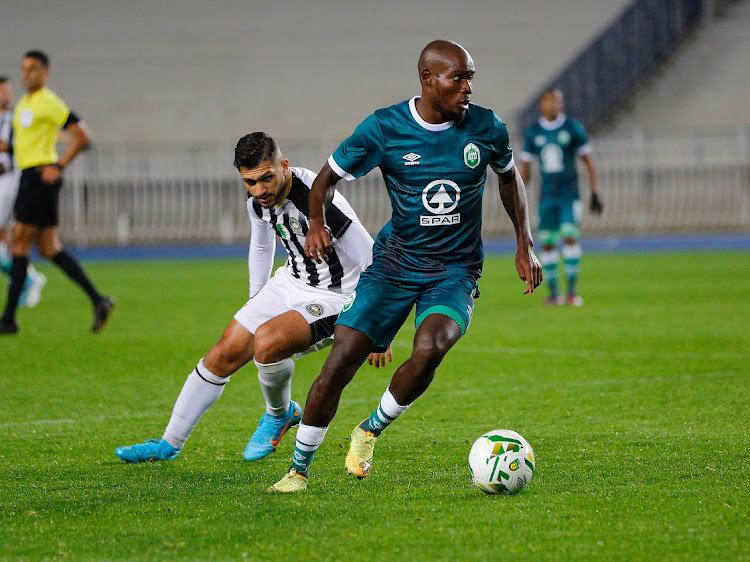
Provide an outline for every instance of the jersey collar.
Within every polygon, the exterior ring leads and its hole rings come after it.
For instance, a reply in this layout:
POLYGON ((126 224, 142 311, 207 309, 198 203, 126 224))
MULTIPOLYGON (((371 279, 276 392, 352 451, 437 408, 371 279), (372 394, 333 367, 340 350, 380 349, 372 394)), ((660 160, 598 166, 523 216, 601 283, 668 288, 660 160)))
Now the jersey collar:
POLYGON ((455 122, 451 121, 438 124, 431 124, 422 119, 417 110, 415 103, 419 96, 415 96, 409 100, 409 108, 412 116, 417 123, 426 130, 433 131, 441 131, 446 130, 453 126, 455 122))
POLYGON ((546 130, 554 130, 560 128, 564 122, 566 118, 565 114, 561 112, 554 120, 548 120, 542 116, 539 119, 539 123, 542 128, 546 130))

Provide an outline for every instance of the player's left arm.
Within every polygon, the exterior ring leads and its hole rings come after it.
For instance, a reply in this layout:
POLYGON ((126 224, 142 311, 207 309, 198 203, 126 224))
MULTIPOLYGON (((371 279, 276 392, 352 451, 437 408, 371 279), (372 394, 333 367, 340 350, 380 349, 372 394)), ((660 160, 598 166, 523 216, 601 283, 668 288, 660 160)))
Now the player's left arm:
POLYGON ((524 182, 516 167, 512 165, 508 171, 498 173, 500 196, 506 211, 513 222, 517 239, 516 266, 519 276, 528 285, 524 293, 533 295, 534 290, 542 281, 542 267, 533 250, 533 241, 528 210, 528 204, 524 182))
POLYGON ((56 164, 45 167, 42 171, 42 180, 49 184, 56 182, 62 174, 62 171, 73 161, 77 154, 86 148, 90 142, 90 132, 84 123, 71 111, 63 128, 70 136, 70 138, 65 151, 56 164))
POLYGON ((603 205, 598 192, 598 184, 596 170, 593 162, 592 151, 592 147, 589 141, 588 135, 584 127, 581 123, 574 120, 572 131, 573 141, 576 148, 576 153, 582 160, 586 168, 588 176, 591 194, 590 203, 590 209, 593 213, 600 214, 603 210, 603 205))
POLYGON ((591 153, 580 154, 582 155, 580 157, 586 168, 588 176, 591 193, 590 206, 590 210, 594 213, 601 214, 603 210, 603 204, 599 195, 596 171, 591 153))

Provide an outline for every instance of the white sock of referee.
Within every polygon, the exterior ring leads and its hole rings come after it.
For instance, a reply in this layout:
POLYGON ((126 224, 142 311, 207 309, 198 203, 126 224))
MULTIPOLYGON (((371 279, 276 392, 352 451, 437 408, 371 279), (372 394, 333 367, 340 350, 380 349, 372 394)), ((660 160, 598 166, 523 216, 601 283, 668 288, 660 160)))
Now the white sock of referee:
POLYGON ((172 415, 164 433, 163 437, 173 448, 181 449, 204 413, 210 406, 218 400, 222 393, 225 385, 231 377, 220 377, 214 374, 205 367, 202 358, 195 369, 188 377, 174 406, 172 415))
POLYGON ((291 380, 294 370, 295 363, 291 357, 278 362, 265 364, 255 361, 258 371, 258 377, 262 393, 266 403, 266 412, 270 415, 278 417, 286 415, 289 409, 291 398, 291 380))

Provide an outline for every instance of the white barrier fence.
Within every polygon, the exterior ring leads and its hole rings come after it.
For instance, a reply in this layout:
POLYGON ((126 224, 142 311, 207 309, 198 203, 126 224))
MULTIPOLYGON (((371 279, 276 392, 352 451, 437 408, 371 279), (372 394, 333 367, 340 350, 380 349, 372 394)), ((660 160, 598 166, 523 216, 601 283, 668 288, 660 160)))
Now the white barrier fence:
MULTIPOLYGON (((68 173, 61 200, 61 233, 67 241, 81 246, 171 243, 230 243, 248 240, 250 227, 246 213, 244 189, 232 164, 234 144, 187 144, 183 145, 121 145, 97 146, 80 157, 68 173)), ((630 138, 603 138, 594 140, 594 153, 605 210, 602 216, 587 216, 584 228, 587 233, 655 233, 704 230, 721 231, 750 229, 750 140, 748 130, 687 135, 651 137, 638 133, 630 138)), ((373 235, 390 217, 390 205, 378 170, 352 183, 340 182, 339 187, 373 235)), ((483 229, 485 236, 512 235, 512 224, 503 209, 497 190, 497 177, 489 171, 484 206, 483 229)), ((304 166, 317 171, 329 153, 331 147, 284 143, 285 153, 293 165, 304 166)), ((538 186, 534 181, 527 190, 535 224, 538 186)), ((589 199, 585 172, 581 181, 584 199, 589 199)))

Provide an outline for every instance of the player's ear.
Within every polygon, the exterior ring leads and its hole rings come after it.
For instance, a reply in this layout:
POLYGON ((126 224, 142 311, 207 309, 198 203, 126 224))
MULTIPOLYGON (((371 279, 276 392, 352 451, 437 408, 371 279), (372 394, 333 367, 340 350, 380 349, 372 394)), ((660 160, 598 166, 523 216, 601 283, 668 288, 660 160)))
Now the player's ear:
POLYGON ((430 85, 431 83, 431 78, 432 76, 430 70, 427 68, 423 68, 420 73, 420 79, 422 84, 425 85, 430 85))

